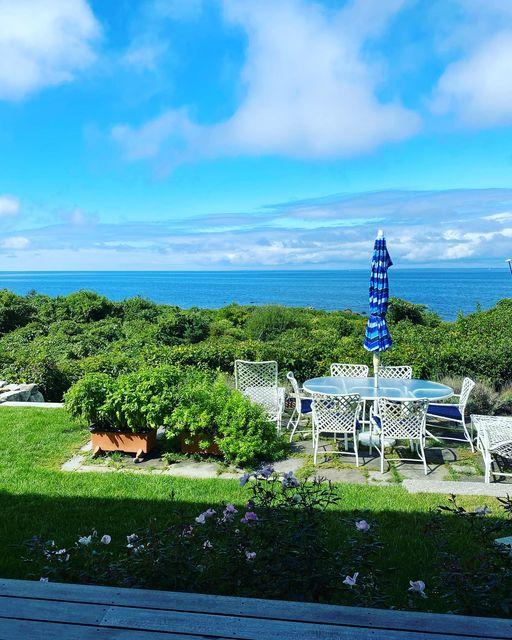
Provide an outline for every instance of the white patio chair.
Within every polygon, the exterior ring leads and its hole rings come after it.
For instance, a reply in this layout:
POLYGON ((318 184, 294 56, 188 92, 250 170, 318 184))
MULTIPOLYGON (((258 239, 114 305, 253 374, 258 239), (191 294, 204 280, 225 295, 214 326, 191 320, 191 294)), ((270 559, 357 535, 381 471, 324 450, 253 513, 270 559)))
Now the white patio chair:
POLYGON ((467 377, 463 381, 460 394, 453 394, 453 397, 459 397, 458 403, 433 403, 429 404, 427 411, 428 418, 434 418, 457 424, 462 426, 464 437, 444 436, 433 435, 429 430, 427 434, 431 437, 437 440, 447 440, 463 442, 469 442, 472 452, 474 452, 474 439, 473 434, 470 435, 466 424, 465 415, 465 411, 469 396, 475 385, 474 381, 467 377))
POLYGON ((508 476, 512 476, 512 473, 493 469, 496 456, 512 462, 512 417, 491 416, 479 415, 471 415, 472 423, 476 429, 477 435, 477 447, 481 452, 483 457, 485 468, 485 482, 490 483, 491 475, 508 476))
POLYGON ((322 434, 336 437, 340 433, 347 438, 352 435, 354 447, 354 452, 346 451, 333 451, 334 453, 356 455, 356 466, 359 466, 358 449, 358 435, 357 431, 360 425, 358 420, 361 409, 361 399, 359 393, 350 395, 324 396, 314 396, 312 404, 313 426, 314 464, 317 464, 319 440, 322 434))
POLYGON ((412 379, 412 366, 380 366, 378 369, 378 378, 387 379, 412 379))
POLYGON ((284 408, 285 391, 284 387, 278 387, 278 366, 276 361, 254 361, 235 360, 235 383, 236 389, 246 396, 253 402, 260 405, 265 409, 270 420, 276 423, 278 431, 281 431, 282 421, 282 416, 284 408))
POLYGON ((332 363, 330 367, 330 375, 333 377, 356 377, 367 378, 369 373, 369 368, 367 365, 346 363, 332 363))
POLYGON ((426 476, 428 471, 425 453, 426 427, 426 412, 428 404, 428 400, 391 400, 384 398, 378 398, 378 416, 371 408, 370 415, 371 430, 370 435, 370 442, 374 433, 378 434, 379 446, 375 445, 380 454, 381 462, 381 473, 384 473, 384 460, 413 461, 422 461, 426 476), (385 458, 385 448, 394 444, 396 440, 408 440, 412 446, 416 445, 419 458, 385 458))
MULTIPOLYGON (((287 429, 292 429, 290 436, 290 442, 291 442, 303 416, 311 416, 312 410, 312 398, 306 395, 304 391, 300 387, 293 373, 294 372, 288 372, 287 377, 292 387, 295 403, 294 408, 287 425, 287 429)), ((306 433, 306 430, 296 432, 299 433, 306 433)))

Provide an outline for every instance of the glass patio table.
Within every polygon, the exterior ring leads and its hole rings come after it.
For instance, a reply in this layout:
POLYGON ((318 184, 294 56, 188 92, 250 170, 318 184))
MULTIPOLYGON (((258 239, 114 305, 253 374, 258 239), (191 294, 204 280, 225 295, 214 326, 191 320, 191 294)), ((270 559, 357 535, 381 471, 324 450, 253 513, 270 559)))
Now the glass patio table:
POLYGON ((320 377, 306 380, 303 385, 304 390, 312 394, 333 395, 359 394, 363 400, 374 401, 380 398, 403 400, 418 400, 422 399, 437 400, 447 398, 453 395, 453 389, 448 386, 431 381, 416 379, 378 379, 378 384, 375 388, 374 377, 360 378, 337 376, 333 377, 320 377))
MULTIPOLYGON (((311 394, 334 395, 359 394, 364 401, 376 402, 378 398, 383 398, 401 400, 418 400, 425 399, 430 401, 444 399, 453 395, 453 389, 446 385, 430 381, 418 379, 379 379, 376 387, 374 377, 358 378, 337 376, 335 377, 320 377, 306 380, 303 385, 304 390, 311 394)), ((378 444, 378 436, 370 437, 370 432, 362 431, 358 438, 360 443, 370 446, 378 444)), ((364 415, 360 422, 364 425, 370 424, 364 415)), ((386 446, 394 445, 394 440, 386 439, 386 446)))

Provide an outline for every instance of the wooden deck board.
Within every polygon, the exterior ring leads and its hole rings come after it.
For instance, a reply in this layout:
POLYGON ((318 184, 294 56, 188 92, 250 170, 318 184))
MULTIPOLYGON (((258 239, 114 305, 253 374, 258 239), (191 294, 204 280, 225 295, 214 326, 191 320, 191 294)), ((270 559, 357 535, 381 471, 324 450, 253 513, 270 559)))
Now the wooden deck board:
POLYGON ((268 640, 278 638, 309 640, 432 640, 512 640, 512 620, 507 620, 370 609, 182 593, 10 580, 0 580, 0 640, 26 638, 37 640, 97 638, 118 638, 124 640, 139 638, 145 640, 207 638, 247 640, 268 640))

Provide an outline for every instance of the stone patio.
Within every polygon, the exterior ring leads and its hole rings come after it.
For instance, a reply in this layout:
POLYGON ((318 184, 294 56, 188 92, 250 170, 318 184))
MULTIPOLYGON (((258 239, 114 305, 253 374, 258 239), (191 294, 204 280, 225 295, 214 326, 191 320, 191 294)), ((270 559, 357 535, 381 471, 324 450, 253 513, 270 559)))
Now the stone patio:
MULTIPOLYGON (((512 483, 508 480, 485 485, 483 474, 483 462, 479 453, 472 454, 465 444, 450 447, 431 442, 426 451, 429 473, 425 477, 422 463, 394 461, 386 464, 384 474, 380 474, 380 459, 374 455, 370 456, 367 448, 362 447, 360 451, 360 466, 356 468, 354 456, 332 454, 333 440, 322 441, 317 467, 313 466, 312 440, 300 440, 293 443, 289 456, 273 465, 277 472, 294 471, 299 477, 318 476, 336 483, 348 483, 378 485, 395 485, 402 486, 411 493, 425 492, 430 493, 451 493, 477 495, 504 496, 512 492, 512 483)), ((86 444, 76 455, 62 465, 62 470, 67 472, 134 473, 181 477, 237 479, 245 470, 225 466, 211 458, 202 460, 197 457, 170 453, 165 451, 166 440, 159 434, 159 447, 141 462, 135 464, 133 455, 116 453, 103 455, 93 461, 90 443, 86 444)), ((410 451, 398 447, 391 453, 391 457, 412 457, 410 451)))

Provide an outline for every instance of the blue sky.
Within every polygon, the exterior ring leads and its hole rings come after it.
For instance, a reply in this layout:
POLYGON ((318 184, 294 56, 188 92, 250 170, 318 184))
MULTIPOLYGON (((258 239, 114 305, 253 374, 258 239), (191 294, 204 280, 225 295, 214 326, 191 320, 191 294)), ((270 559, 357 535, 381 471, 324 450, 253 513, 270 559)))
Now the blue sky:
POLYGON ((0 0, 0 269, 136 269, 357 268, 367 264, 375 231, 383 226, 397 267, 434 266, 501 266, 512 250, 512 2, 505 0, 203 0, 0 0))

